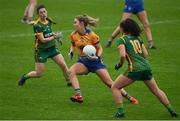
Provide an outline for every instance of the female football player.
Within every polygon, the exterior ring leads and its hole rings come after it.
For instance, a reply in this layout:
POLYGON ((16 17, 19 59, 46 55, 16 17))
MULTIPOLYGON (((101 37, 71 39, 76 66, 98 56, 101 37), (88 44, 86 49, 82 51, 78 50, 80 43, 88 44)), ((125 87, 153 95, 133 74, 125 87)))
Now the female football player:
POLYGON ((37 0, 29 0, 29 4, 25 7, 27 8, 25 9, 23 18, 21 20, 22 23, 31 24, 33 24, 33 18, 34 10, 37 4, 37 0))
POLYGON ((150 90, 168 110, 172 117, 176 117, 177 116, 176 112, 172 109, 171 105, 166 95, 158 86, 152 75, 150 66, 146 58, 148 55, 148 53, 143 43, 139 38, 141 30, 137 23, 131 19, 126 19, 120 23, 120 29, 123 33, 124 35, 117 41, 120 55, 120 61, 115 65, 115 69, 117 70, 122 67, 125 61, 125 59, 127 59, 129 67, 128 71, 127 71, 122 75, 118 76, 111 88, 112 89, 112 93, 114 97, 118 107, 118 111, 115 115, 115 117, 123 117, 124 115, 123 104, 122 95, 123 94, 119 93, 119 89, 121 89, 131 84, 137 80, 143 80, 143 81, 150 90))
MULTIPOLYGON (((81 95, 81 93, 79 83, 77 78, 77 74, 78 75, 88 74, 89 72, 96 73, 96 74, 103 82, 105 84, 110 88, 113 82, 105 66, 102 61, 101 57, 103 50, 100 43, 99 36, 95 33, 86 27, 89 25, 90 26, 96 27, 97 22, 98 20, 86 15, 82 15, 75 17, 74 22, 75 31, 71 33, 71 41, 72 45, 71 46, 69 56, 71 60, 76 47, 78 51, 78 59, 77 63, 76 63, 70 67, 70 79, 72 83, 72 85, 75 91, 75 96, 72 96, 70 99, 74 102, 83 102, 83 98, 81 95), (96 49, 96 55, 94 56, 88 56, 87 58, 83 52, 83 47, 87 45, 93 45, 96 49)), ((130 96, 123 88, 121 91, 122 95, 128 99, 131 103, 138 104, 138 102, 135 98, 130 96)))
POLYGON ((63 57, 59 52, 59 51, 56 47, 55 43, 55 39, 56 39, 60 40, 62 36, 60 32, 59 32, 56 34, 53 33, 52 28, 52 20, 49 19, 47 13, 47 11, 44 5, 39 5, 37 8, 37 13, 39 17, 34 23, 34 27, 33 25, 35 36, 35 70, 23 75, 19 81, 18 83, 20 87, 21 86, 24 85, 27 79, 41 77, 44 71, 45 65, 46 62, 48 58, 51 58, 62 70, 65 78, 68 82, 69 74, 68 67, 67 67, 63 57))
MULTIPOLYGON (((146 11, 145 12, 143 0, 125 0, 125 4, 124 11, 122 16, 122 20, 124 20, 128 18, 131 18, 132 15, 135 14, 143 25, 146 37, 148 41, 148 48, 151 49, 155 49, 155 48, 153 40, 151 31, 150 27, 149 22, 146 11)), ((114 38, 116 38, 117 35, 121 32, 119 26, 114 30, 114 31, 111 36, 108 40, 106 46, 106 47, 110 47, 114 38)))

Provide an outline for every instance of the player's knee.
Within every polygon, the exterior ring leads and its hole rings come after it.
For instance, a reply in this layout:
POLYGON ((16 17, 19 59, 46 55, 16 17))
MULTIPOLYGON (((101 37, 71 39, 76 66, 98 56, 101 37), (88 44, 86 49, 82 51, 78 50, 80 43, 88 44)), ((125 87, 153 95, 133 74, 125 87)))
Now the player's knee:
POLYGON ((154 94, 158 96, 161 95, 161 91, 162 92, 159 88, 155 88, 152 90, 153 94, 154 94))
POLYGON ((151 25, 147 22, 143 23, 143 25, 144 28, 149 28, 150 26, 151 25))
POLYGON ((38 78, 43 76, 43 72, 36 72, 36 75, 38 78))
POLYGON ((76 75, 74 74, 76 74, 74 70, 70 69, 69 72, 69 76, 70 78, 74 76, 76 75))
POLYGON ((116 89, 116 87, 113 83, 111 86, 112 91, 114 89, 116 89))
POLYGON ((165 95, 164 90, 163 92, 160 88, 158 91, 159 96, 160 95, 165 95))

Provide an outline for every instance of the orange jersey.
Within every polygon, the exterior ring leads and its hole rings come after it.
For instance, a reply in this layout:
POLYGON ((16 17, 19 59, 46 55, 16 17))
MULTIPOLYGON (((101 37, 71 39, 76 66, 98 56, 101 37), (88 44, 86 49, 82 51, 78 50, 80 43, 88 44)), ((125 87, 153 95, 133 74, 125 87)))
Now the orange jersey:
MULTIPOLYGON (((84 56, 83 51, 82 53, 84 46, 89 45, 97 45, 95 44, 99 43, 99 36, 97 35, 92 31, 88 29, 86 29, 86 33, 83 35, 81 35, 77 32, 73 32, 71 35, 71 39, 72 45, 76 47, 78 50, 78 56, 84 56)), ((98 51, 97 49, 96 47, 96 51, 98 51)))

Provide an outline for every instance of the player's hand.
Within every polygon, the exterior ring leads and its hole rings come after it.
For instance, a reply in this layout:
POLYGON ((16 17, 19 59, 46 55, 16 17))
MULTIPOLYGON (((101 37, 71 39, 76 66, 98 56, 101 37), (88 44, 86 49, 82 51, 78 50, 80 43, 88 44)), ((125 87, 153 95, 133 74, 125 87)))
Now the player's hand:
POLYGON ((62 32, 57 32, 55 35, 55 37, 60 44, 62 45, 62 36, 63 38, 62 32))
POLYGON ((90 60, 97 60, 99 57, 95 55, 87 55, 87 58, 90 60))
POLYGON ((72 53, 74 52, 69 52, 68 55, 69 60, 72 60, 74 54, 72 53))
POLYGON ((113 37, 110 37, 107 42, 105 46, 107 48, 111 46, 112 45, 113 37))
POLYGON ((121 68, 123 66, 119 63, 115 65, 115 70, 117 70, 121 68))

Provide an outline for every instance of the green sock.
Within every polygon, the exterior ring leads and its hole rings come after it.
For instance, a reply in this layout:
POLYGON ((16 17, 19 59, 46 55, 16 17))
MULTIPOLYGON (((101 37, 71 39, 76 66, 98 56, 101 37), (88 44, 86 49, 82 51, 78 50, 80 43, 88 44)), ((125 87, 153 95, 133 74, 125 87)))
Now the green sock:
POLYGON ((169 112, 174 112, 174 110, 171 105, 172 104, 169 104, 165 106, 169 112))
POLYGON ((123 104, 121 103, 119 104, 117 104, 119 114, 120 113, 124 113, 124 111, 123 104))
POLYGON ((25 80, 29 79, 30 77, 26 74, 24 74, 23 77, 25 80))

